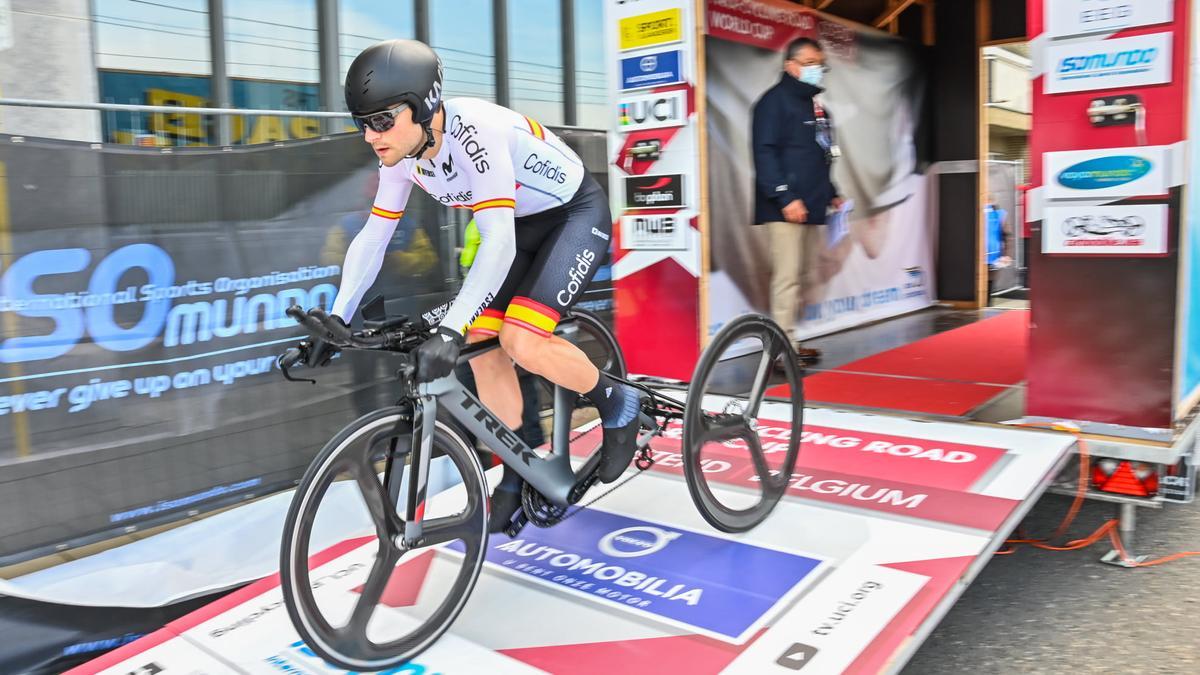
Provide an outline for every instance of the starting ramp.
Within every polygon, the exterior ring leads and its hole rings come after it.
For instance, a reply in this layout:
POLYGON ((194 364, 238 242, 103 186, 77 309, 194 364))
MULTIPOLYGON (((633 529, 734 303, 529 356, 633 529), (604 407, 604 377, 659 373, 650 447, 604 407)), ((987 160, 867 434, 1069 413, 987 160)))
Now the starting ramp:
MULTIPOLYGON (((466 607, 448 633, 416 660, 389 673, 555 673, 587 675, 613 672, 789 674, 898 672, 1052 481, 1070 455, 1075 439, 1062 434, 808 409, 797 468, 788 491, 770 517, 753 531, 734 536, 712 530, 694 509, 683 478, 678 428, 651 443, 656 464, 578 515, 547 530, 528 525, 515 539, 493 534, 483 572, 466 607)), ((344 673, 311 654, 292 629, 276 575, 246 587, 135 642, 69 672, 73 674, 344 673)), ((313 584, 324 600, 352 602, 370 567, 376 542, 364 537, 345 541, 312 557, 313 584)), ((455 552, 452 545, 416 556, 399 566, 378 610, 402 622, 404 609, 442 586, 455 552)), ((713 461, 709 474, 734 489, 747 478, 732 467, 713 461)), ((781 420, 777 430, 785 439, 790 427, 781 420)))

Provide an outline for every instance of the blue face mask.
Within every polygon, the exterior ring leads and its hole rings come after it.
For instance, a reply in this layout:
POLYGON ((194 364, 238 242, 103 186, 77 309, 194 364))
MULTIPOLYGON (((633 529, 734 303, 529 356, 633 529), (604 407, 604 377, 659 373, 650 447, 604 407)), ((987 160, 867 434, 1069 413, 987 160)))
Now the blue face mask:
POLYGON ((813 86, 820 87, 823 81, 824 73, 824 67, 818 65, 802 66, 800 77, 798 79, 802 82, 809 84, 813 86))

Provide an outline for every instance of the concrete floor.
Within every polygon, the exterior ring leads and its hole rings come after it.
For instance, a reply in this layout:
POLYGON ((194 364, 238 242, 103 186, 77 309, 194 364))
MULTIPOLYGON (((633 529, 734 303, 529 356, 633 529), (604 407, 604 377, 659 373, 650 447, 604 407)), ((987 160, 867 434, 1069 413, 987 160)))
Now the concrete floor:
MULTIPOLYGON (((1155 567, 1125 570, 1096 562, 1109 548, 1105 542, 1074 552, 1049 552, 1028 548, 992 560, 902 672, 908 675, 1011 673, 1200 673, 1200 593, 1195 580, 1200 577, 1200 557, 1187 558, 1155 567)), ((1200 506, 1169 504, 1162 510, 1140 509, 1136 551, 1154 558, 1176 552, 1200 550, 1200 506)), ((1049 494, 1036 505, 1023 526, 1028 534, 1043 536, 1055 530, 1070 505, 1070 498, 1049 494)), ((1083 509, 1068 538, 1085 537, 1116 513, 1115 505, 1088 502, 1083 509)))

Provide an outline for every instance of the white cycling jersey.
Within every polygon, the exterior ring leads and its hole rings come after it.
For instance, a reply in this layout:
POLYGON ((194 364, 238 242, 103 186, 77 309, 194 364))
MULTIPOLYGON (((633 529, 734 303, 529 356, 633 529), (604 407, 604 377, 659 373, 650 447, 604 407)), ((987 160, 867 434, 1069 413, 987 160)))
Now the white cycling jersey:
POLYGON ((506 108, 479 99, 459 98, 445 101, 444 133, 438 154, 431 159, 406 159, 391 167, 381 166, 379 185, 369 219, 348 248, 333 313, 348 320, 380 271, 388 244, 403 213, 414 183, 441 203, 452 207, 473 209, 481 241, 476 257, 459 293, 440 323, 463 334, 500 288, 516 255, 515 218, 537 214, 566 204, 576 193, 586 172, 581 160, 562 140, 534 120, 506 108))

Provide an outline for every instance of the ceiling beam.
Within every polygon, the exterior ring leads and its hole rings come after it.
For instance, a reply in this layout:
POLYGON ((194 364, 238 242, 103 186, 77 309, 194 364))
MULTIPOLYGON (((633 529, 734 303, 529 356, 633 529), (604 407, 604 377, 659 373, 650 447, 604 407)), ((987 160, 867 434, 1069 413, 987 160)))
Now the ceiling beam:
POLYGON ((894 22, 900 14, 913 5, 917 3, 917 0, 889 0, 890 7, 881 14, 879 18, 872 24, 877 28, 882 28, 894 22))

